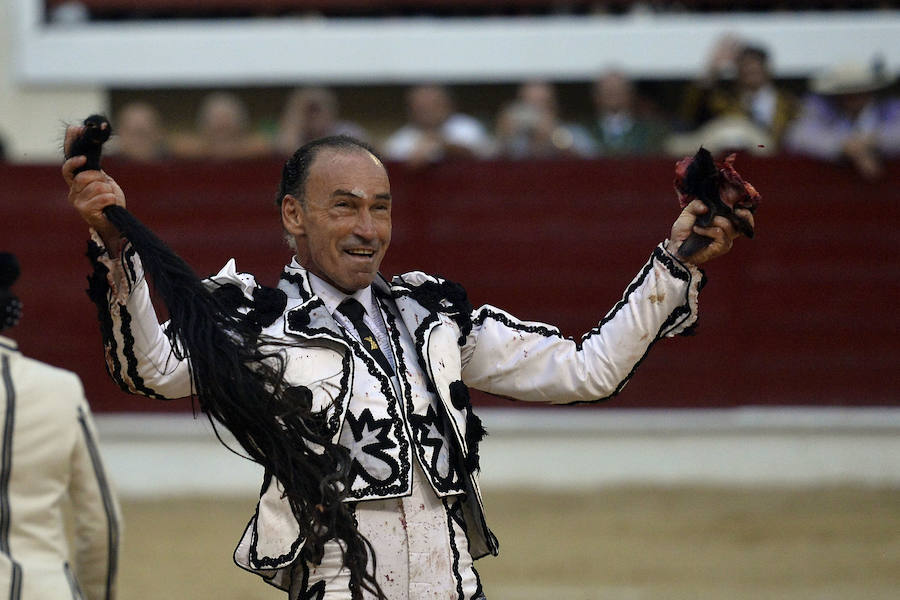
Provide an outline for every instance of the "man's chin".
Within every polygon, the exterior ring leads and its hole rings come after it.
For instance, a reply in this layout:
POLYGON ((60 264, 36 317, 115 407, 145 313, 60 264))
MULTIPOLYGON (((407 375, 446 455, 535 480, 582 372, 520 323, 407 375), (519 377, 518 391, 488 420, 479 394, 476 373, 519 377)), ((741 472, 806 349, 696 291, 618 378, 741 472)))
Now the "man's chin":
POLYGON ((366 287, 370 286, 378 273, 365 273, 363 274, 358 274, 352 277, 346 278, 339 282, 335 282, 334 285, 346 293, 351 294, 366 287))

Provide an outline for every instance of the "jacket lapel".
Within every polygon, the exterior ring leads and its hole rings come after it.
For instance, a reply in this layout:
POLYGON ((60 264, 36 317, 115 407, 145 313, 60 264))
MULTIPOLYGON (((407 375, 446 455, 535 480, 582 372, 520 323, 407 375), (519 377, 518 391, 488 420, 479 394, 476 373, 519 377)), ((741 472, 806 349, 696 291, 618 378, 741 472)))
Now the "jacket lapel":
MULTIPOLYGON (((392 283, 391 292, 401 316, 408 330, 412 333, 417 353, 422 359, 422 363, 426 368, 426 375, 450 418, 455 436, 465 450, 464 417, 459 411, 454 409, 450 392, 450 384, 460 379, 461 367, 459 360, 460 354, 456 346, 460 331, 452 325, 452 320, 438 312, 434 312, 423 306, 410 295, 411 283, 397 276, 392 283), (440 361, 433 358, 440 357, 440 361)), ((420 274, 424 277, 437 281, 429 276, 420 274)), ((418 276, 418 273, 408 275, 418 276)))

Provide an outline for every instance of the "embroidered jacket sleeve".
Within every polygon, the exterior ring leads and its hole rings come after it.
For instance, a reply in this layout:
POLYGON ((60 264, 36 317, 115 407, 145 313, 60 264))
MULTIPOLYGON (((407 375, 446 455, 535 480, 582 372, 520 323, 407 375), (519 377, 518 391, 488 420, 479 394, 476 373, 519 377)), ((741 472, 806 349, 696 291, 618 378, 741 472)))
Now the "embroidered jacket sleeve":
POLYGON ((666 251, 661 244, 624 292, 623 297, 599 323, 579 341, 564 338, 556 328, 542 323, 521 321, 500 309, 487 305, 473 311, 473 327, 462 349, 463 380, 467 385, 490 393, 522 400, 555 403, 587 402, 610 398, 620 392, 653 344, 661 338, 688 333, 697 320, 697 297, 703 282, 703 272, 692 265, 683 264, 666 251))
MULTIPOLYGON (((94 265, 88 292, 97 307, 104 346, 107 370, 116 383, 126 392, 161 399, 173 399, 191 395, 192 387, 189 363, 177 341, 168 336, 166 324, 160 324, 153 305, 140 258, 132 246, 126 242, 118 258, 111 259, 100 238, 94 233, 90 242, 89 257, 94 265)), ((209 279, 217 284, 234 283, 244 292, 255 287, 255 281, 251 276, 237 273, 233 259, 215 276, 209 279)))

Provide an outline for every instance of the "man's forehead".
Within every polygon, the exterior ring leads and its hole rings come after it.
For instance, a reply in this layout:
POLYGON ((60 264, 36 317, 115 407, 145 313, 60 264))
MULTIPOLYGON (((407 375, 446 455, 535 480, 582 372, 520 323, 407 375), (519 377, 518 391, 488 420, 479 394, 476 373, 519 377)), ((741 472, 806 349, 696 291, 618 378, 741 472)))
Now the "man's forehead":
POLYGON ((339 148, 323 148, 316 155, 311 166, 311 169, 318 167, 329 169, 337 165, 346 167, 347 163, 357 163, 361 165, 368 163, 381 169, 384 170, 384 166, 378 158, 366 149, 361 147, 355 147, 345 148, 341 147, 339 148))
POLYGON ((377 157, 363 148, 352 149, 325 149, 319 152, 310 167, 310 180, 317 179, 331 188, 343 190, 359 197, 364 197, 367 191, 376 194, 389 193, 389 182, 385 167, 377 157), (370 189, 373 185, 381 189, 370 189))

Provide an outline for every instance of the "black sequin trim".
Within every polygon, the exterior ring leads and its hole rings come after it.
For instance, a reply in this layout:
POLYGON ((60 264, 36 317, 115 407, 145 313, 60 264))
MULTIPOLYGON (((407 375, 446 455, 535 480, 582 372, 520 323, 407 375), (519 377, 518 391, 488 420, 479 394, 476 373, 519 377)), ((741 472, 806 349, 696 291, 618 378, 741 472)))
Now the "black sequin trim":
POLYGON ((456 455, 459 451, 451 441, 453 433, 436 411, 434 406, 429 405, 425 415, 409 414, 410 421, 414 428, 419 447, 424 461, 425 447, 432 448, 431 458, 428 462, 428 469, 436 487, 441 493, 458 492, 465 492, 461 474, 456 466, 457 460, 456 455), (438 467, 441 451, 446 444, 447 461, 448 467, 446 476, 441 475, 438 467), (434 427, 441 436, 436 438, 428 436, 430 426, 434 427))
POLYGON ((458 341, 459 345, 463 345, 472 328, 472 307, 468 300, 465 288, 457 283, 437 277, 437 281, 426 281, 417 285, 406 285, 394 288, 398 296, 408 296, 433 314, 438 312, 446 314, 456 322, 460 330, 461 335, 458 341))
POLYGON ((454 407, 465 414, 466 424, 466 444, 469 452, 465 458, 465 465, 468 472, 472 473, 480 469, 479 445, 487 433, 480 418, 475 413, 472 405, 468 388, 460 379, 450 384, 450 397, 454 407))
POLYGON ((351 487, 348 496, 358 499, 373 496, 389 496, 407 491, 411 465, 410 458, 410 442, 407 438, 403 424, 404 420, 398 412, 398 402, 394 394, 392 385, 386 375, 371 357, 352 336, 344 332, 344 339, 351 348, 356 359, 363 361, 369 373, 379 381, 382 393, 386 401, 386 410, 393 421, 394 429, 394 434, 399 444, 399 462, 398 480, 396 484, 370 485, 358 490, 352 490, 353 480, 350 480, 351 487))
POLYGON ((120 306, 119 310, 121 323, 120 331, 123 337, 123 353, 125 357, 127 366, 127 373, 132 383, 134 389, 124 388, 131 393, 138 393, 152 398, 166 400, 166 397, 145 386, 143 380, 138 371, 138 359, 134 353, 134 339, 131 328, 132 317, 129 312, 124 306, 120 306))
POLYGON ((301 568, 302 572, 302 577, 298 596, 295 598, 298 600, 322 600, 326 591, 326 579, 321 580, 309 587, 310 568, 308 564, 305 560, 301 568))
POLYGON ((211 293, 217 297, 227 308, 231 310, 234 316, 243 318, 253 326, 257 332, 273 324, 283 313, 287 303, 287 296, 283 290, 261 286, 255 287, 252 292, 253 300, 248 299, 241 288, 233 283, 225 283, 214 288, 211 293), (241 315, 240 309, 250 309, 241 315))
POLYGON ((690 281, 690 275, 688 269, 657 245, 652 254, 652 257, 660 261, 673 276, 683 281, 688 282, 690 281))
MULTIPOLYGON (((452 572, 457 584, 457 599, 466 600, 464 593, 462 575, 460 567, 460 560, 461 554, 456 541, 456 532, 454 528, 454 523, 458 526, 465 536, 468 537, 468 530, 463 513, 463 500, 457 497, 441 499, 447 515, 448 533, 452 555, 452 572)), ((478 599, 483 597, 483 587, 478 573, 473 564, 472 569, 476 582, 476 588, 470 599, 478 599)))
MULTIPOLYGON (((427 433, 423 426, 423 418, 415 413, 411 392, 411 385, 407 378, 407 368, 395 316, 382 304, 382 313, 386 316, 387 324, 398 365, 398 372, 402 383, 401 387, 403 392, 406 411, 411 429, 410 434, 417 442, 413 448, 418 454, 421 464, 430 466, 428 475, 439 492, 446 493, 462 490, 459 475, 455 470, 452 453, 450 457, 451 470, 447 478, 441 477, 435 467, 440 447, 435 447, 431 461, 425 459, 425 446, 436 446, 426 441, 427 433)), ((433 387, 427 375, 427 370, 422 369, 426 383, 426 390, 432 390, 432 404, 439 401, 434 397, 433 387)), ((442 431, 441 432, 449 446, 447 451, 454 452, 456 446, 447 440, 453 439, 442 431)), ((429 411, 436 419, 432 406, 429 406, 429 411)))
POLYGON ((113 380, 123 391, 130 392, 129 388, 120 375, 122 367, 119 358, 117 341, 114 334, 114 325, 110 310, 109 287, 107 278, 108 268, 97 260, 104 252, 103 248, 91 239, 88 243, 87 256, 92 263, 93 271, 87 278, 88 284, 87 295, 97 308, 97 315, 100 327, 102 342, 106 351, 106 368, 108 373, 113 380))
POLYGON ((264 286, 258 286, 253 290, 254 306, 247 316, 264 328, 274 324, 283 313, 287 303, 287 294, 282 290, 264 286))
MULTIPOLYGON (((267 568, 272 569, 284 566, 287 561, 295 556, 299 548, 305 541, 305 537, 299 537, 292 543, 288 552, 277 557, 260 557, 257 549, 258 539, 258 533, 257 528, 259 516, 259 503, 257 504, 256 510, 252 521, 254 525, 251 530, 251 538, 249 552, 249 556, 251 564, 254 568, 267 568)), ((260 493, 260 498, 264 495, 268 489, 269 485, 273 485, 275 481, 270 472, 266 471, 264 481, 260 493)))
POLYGON ((389 467, 390 473, 386 478, 378 478, 366 470, 365 465, 354 457, 352 458, 348 476, 348 481, 352 484, 357 478, 361 478, 368 485, 368 489, 386 490, 391 484, 397 480, 402 466, 386 452, 398 446, 391 440, 390 429, 396 422, 392 416, 381 419, 375 419, 367 407, 357 416, 348 411, 346 418, 346 425, 350 430, 353 437, 352 444, 357 448, 356 452, 360 452, 381 462, 389 467), (366 437, 366 430, 375 434, 375 441, 363 443, 366 437))
MULTIPOLYGON (((313 328, 309 327, 311 320, 309 311, 319 307, 324 307, 324 303, 319 299, 309 304, 303 309, 294 309, 288 312, 286 320, 289 328, 306 336, 313 337, 323 335, 331 339, 336 338, 337 332, 326 328, 313 328)), ((334 409, 328 423, 329 431, 335 434, 339 431, 342 417, 344 404, 348 401, 350 394, 350 382, 352 354, 352 349, 342 354, 342 376, 339 384, 340 390, 338 397, 333 403, 334 409)))
POLYGON ((298 273, 291 272, 285 268, 280 275, 280 279, 285 281, 295 286, 302 301, 305 302, 311 299, 312 295, 307 291, 305 286, 306 282, 304 278, 298 273))
MULTIPOLYGON (((620 382, 612 393, 605 397, 587 401, 575 401, 565 404, 579 404, 599 402, 608 400, 618 395, 634 374, 639 365, 644 361, 651 348, 658 342, 667 330, 673 327, 681 320, 690 315, 691 309, 686 305, 675 308, 657 332, 653 340, 631 370, 620 382)), ((480 326, 488 319, 493 319, 512 329, 529 333, 535 333, 549 337, 563 337, 558 330, 549 326, 525 324, 514 320, 504 314, 485 308, 476 316, 473 322, 475 326, 480 326)), ((652 259, 641 270, 633 282, 626 288, 622 298, 608 314, 602 319, 598 325, 586 333, 576 345, 578 352, 582 351, 584 343, 591 337, 600 332, 601 328, 613 318, 628 303, 628 299, 643 283, 652 269, 652 259)), ((673 276, 690 284, 690 274, 676 268, 672 259, 658 247, 653 251, 653 257, 659 259, 672 272, 673 276)))

